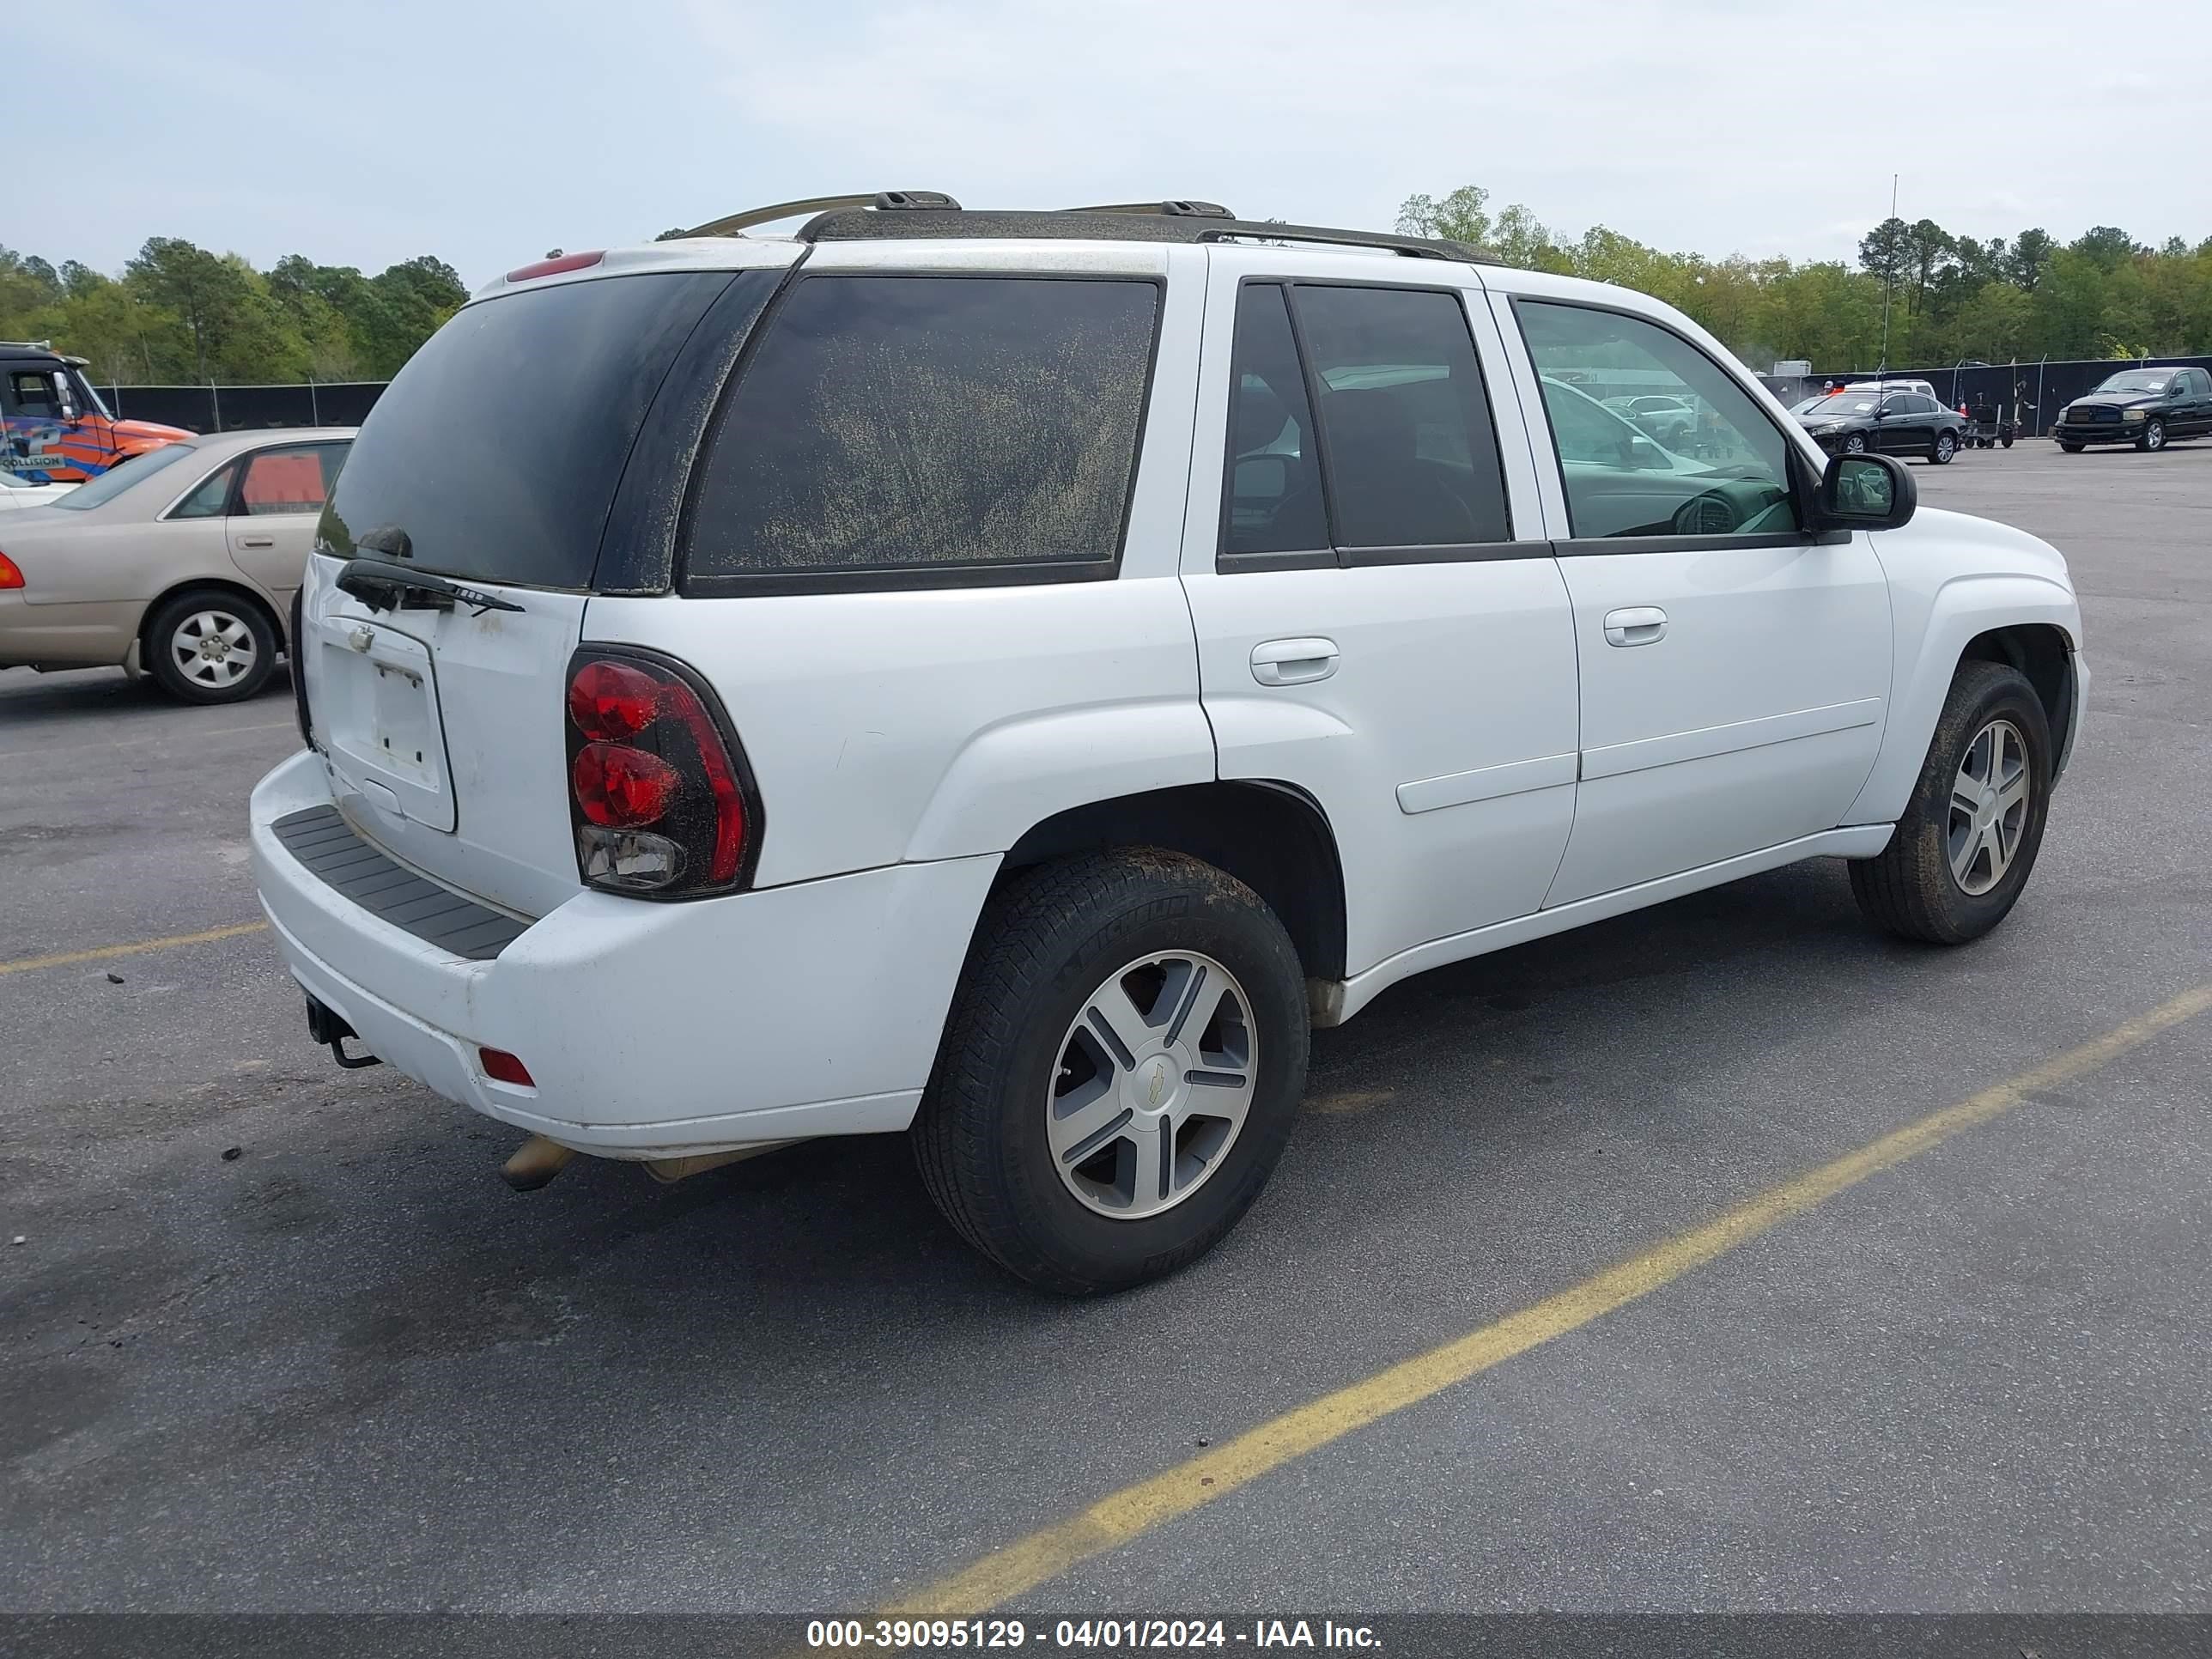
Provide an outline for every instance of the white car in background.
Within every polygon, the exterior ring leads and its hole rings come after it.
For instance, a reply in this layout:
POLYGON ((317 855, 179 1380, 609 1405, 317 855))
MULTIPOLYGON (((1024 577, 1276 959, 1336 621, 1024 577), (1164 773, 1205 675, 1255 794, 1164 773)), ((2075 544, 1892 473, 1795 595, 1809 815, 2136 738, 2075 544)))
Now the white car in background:
POLYGON ((50 505, 77 487, 75 482, 34 483, 17 477, 5 470, 0 470, 0 512, 50 505))

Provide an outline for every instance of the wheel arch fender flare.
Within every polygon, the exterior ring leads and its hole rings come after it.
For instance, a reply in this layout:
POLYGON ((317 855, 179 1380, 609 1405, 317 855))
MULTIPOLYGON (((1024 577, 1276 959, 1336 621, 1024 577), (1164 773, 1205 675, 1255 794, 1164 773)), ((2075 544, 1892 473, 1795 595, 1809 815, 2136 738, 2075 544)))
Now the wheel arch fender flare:
POLYGON ((1972 655, 2013 662, 2035 678, 2026 659, 2025 631, 2045 629, 2062 649, 2063 698, 2054 706, 2054 690, 2038 684, 2053 716, 2054 769, 2062 763, 2078 725, 2078 704, 2087 676, 2077 658, 2081 641, 2078 605, 2072 592, 2059 580, 2021 572, 1960 575, 1945 581, 1933 593, 1917 643, 1899 642, 1892 697, 1881 750, 1872 770, 1843 822, 1849 823, 1893 822, 1903 812, 1911 795, 1960 663, 1972 655))
POLYGON ((1215 781, 1218 770, 1212 729, 1195 696, 1148 699, 1022 714, 974 732, 945 768, 908 841, 902 857, 915 862, 1009 851, 1034 826, 1058 814, 1103 800, 1215 781))

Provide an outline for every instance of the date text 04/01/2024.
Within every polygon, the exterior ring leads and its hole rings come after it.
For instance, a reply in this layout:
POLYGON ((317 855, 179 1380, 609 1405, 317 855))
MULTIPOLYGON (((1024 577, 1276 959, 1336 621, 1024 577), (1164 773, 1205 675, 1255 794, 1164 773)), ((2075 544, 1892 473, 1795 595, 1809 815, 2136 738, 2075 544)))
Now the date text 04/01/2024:
POLYGON ((1033 1631, 1021 1620, 840 1620, 809 1621, 806 1634, 808 1646, 817 1649, 937 1650, 970 1648, 1006 1650, 1023 1648, 1031 1642, 1065 1650, 1103 1651, 1226 1648, 1233 1644, 1261 1649, 1319 1648, 1361 1650, 1380 1645, 1370 1626, 1302 1619, 1258 1619, 1247 1627, 1231 1628, 1224 1619, 1131 1619, 1060 1620, 1033 1631))

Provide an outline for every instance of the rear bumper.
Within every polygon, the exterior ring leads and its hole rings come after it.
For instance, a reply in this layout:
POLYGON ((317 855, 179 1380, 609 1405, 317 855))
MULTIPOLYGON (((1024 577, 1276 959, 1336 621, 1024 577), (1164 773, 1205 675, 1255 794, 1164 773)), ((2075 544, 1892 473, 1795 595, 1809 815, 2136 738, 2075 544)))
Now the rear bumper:
POLYGON ((793 1138, 902 1130, 920 1101, 969 938, 1000 860, 993 856, 905 865, 692 903, 655 903, 584 891, 526 929, 492 961, 469 961, 419 939, 354 903, 301 864, 272 831, 276 820, 331 799, 321 757, 302 751, 264 777, 252 797, 251 850, 262 903, 295 978, 358 1033, 362 1048, 447 1099, 580 1150, 623 1158, 668 1158, 793 1138), (520 1088, 484 1076, 478 1047, 501 1048, 522 1058, 537 1086, 520 1088))

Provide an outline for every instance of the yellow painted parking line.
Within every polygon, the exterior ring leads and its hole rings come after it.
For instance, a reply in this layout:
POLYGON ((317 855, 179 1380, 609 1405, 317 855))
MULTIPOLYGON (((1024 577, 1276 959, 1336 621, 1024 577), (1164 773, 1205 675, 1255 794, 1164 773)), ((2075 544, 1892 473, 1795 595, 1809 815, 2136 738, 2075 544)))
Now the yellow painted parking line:
POLYGON ((201 932, 9 961, 0 961, 0 975, 71 965, 140 954, 165 949, 207 943, 264 932, 269 925, 264 920, 213 928, 201 932))
POLYGON ((1717 1218, 1490 1325, 1282 1414, 1169 1470, 1112 1494, 1075 1516, 1014 1543, 884 1609, 884 1617, 963 1619, 978 1616, 1087 1560, 1135 1540, 1310 1452, 1636 1301, 1881 1171, 1895 1167, 2012 1109, 2033 1094, 2080 1078, 2175 1024, 2212 1009, 2212 983, 2197 987, 2093 1040, 1832 1161, 1770 1188, 1717 1218))

